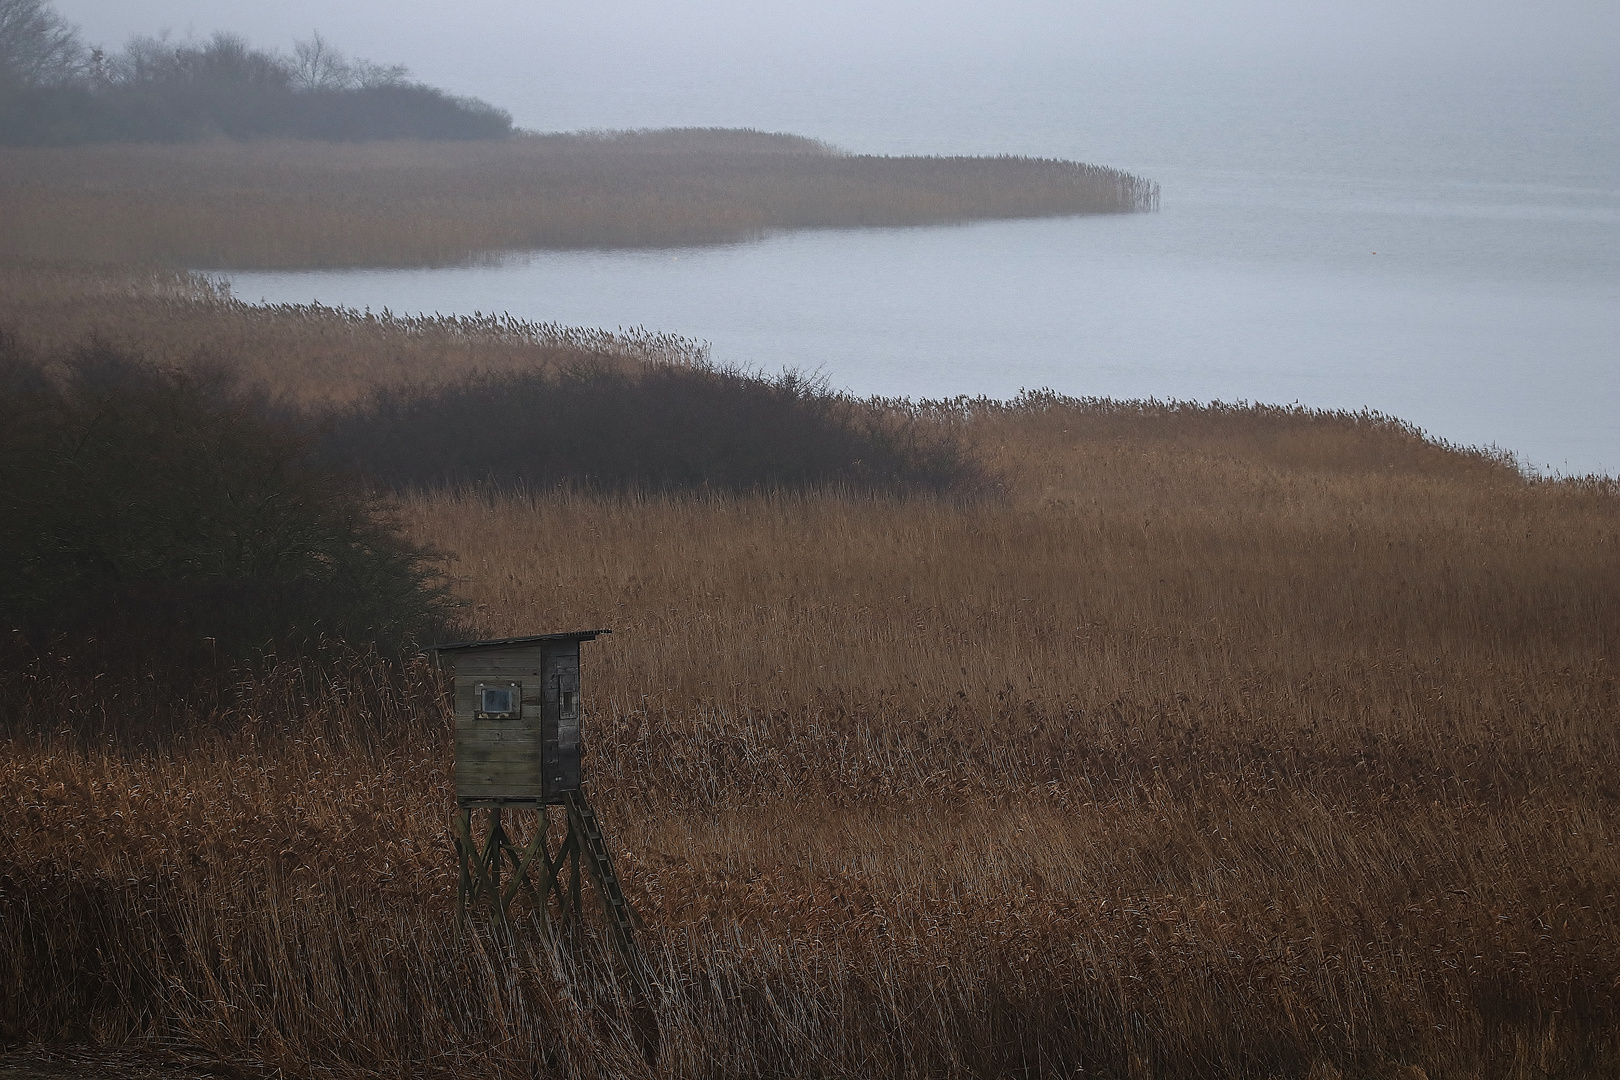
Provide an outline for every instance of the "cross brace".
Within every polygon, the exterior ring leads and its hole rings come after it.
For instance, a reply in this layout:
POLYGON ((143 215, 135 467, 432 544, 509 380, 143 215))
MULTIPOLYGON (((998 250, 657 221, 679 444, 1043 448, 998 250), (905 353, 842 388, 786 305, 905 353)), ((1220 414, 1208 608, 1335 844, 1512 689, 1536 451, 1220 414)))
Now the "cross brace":
POLYGON ((641 959, 634 935, 635 916, 625 898, 595 814, 581 790, 562 792, 566 831, 553 856, 547 807, 542 805, 494 806, 488 810, 488 833, 480 840, 475 836, 472 806, 460 806, 451 824, 459 866, 457 909, 458 924, 466 920, 468 908, 487 901, 498 925, 510 929, 513 924, 511 909, 520 894, 526 896, 542 934, 549 942, 554 932, 550 903, 555 898, 559 917, 582 916, 581 862, 592 876, 615 946, 634 974, 642 975, 641 959), (508 832, 503 814, 510 809, 515 818, 525 810, 533 810, 535 817, 525 844, 508 832), (566 892, 562 878, 565 865, 569 872, 566 892), (503 869, 511 872, 503 885, 503 869))

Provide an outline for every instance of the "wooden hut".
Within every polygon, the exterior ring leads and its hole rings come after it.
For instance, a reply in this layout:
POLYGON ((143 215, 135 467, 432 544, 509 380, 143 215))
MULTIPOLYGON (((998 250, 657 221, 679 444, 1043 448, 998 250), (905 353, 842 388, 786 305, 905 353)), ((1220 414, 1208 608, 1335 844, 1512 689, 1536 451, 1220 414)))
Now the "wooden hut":
POLYGON ((469 905, 488 901, 500 926, 512 927, 511 904, 526 895, 535 922, 549 939, 554 898, 560 915, 581 916, 582 868, 594 878, 612 938, 634 974, 644 977, 634 934, 633 914, 617 877, 605 839, 582 786, 581 752, 580 644, 611 632, 593 630, 445 644, 430 650, 452 677, 457 811, 451 823, 458 863, 458 920, 465 920, 469 905), (553 852, 549 806, 565 808, 566 832, 553 852), (485 818, 485 828, 475 829, 475 811, 485 818))
POLYGON ((567 794, 581 789, 580 644, 611 631, 593 630, 446 644, 432 648, 441 665, 452 673, 455 726, 455 774, 458 803, 463 806, 540 806, 565 803, 567 794))

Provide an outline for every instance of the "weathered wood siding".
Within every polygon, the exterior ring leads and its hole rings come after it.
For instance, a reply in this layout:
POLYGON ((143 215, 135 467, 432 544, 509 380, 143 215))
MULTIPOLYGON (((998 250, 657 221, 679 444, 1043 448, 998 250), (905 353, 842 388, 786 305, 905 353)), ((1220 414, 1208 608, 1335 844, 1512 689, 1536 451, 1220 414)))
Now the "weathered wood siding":
POLYGON ((542 747, 544 722, 542 687, 544 650, 541 644, 503 650, 470 650, 456 657, 454 678, 456 735, 455 773, 458 798, 542 799, 543 795, 542 747), (478 684, 503 685, 516 682, 521 685, 522 717, 515 719, 483 719, 476 717, 478 684))
POLYGON ((558 800, 561 792, 580 787, 579 642, 558 641, 519 646, 469 649, 454 656, 454 709, 456 725, 456 785, 458 799, 558 800), (480 683, 492 686, 521 685, 522 716, 518 718, 492 719, 476 717, 480 683), (560 706, 573 694, 572 716, 564 715, 560 706))
POLYGON ((562 643, 548 652, 543 692, 547 719, 545 757, 546 788, 548 795, 556 795, 568 790, 578 790, 581 785, 581 752, 579 692, 579 642, 562 643), (564 693, 572 692, 574 705, 571 717, 561 711, 564 693))

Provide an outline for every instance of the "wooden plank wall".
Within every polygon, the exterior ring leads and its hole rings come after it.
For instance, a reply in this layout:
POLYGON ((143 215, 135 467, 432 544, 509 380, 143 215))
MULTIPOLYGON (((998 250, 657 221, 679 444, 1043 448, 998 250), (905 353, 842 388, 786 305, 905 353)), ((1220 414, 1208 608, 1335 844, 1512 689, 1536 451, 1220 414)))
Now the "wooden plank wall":
POLYGON ((493 798, 536 799, 543 798, 543 749, 546 721, 544 648, 539 644, 522 648, 471 651, 456 658, 454 679, 456 734, 455 774, 458 798, 493 798), (503 685, 514 682, 521 684, 522 716, 518 719, 477 719, 477 684, 503 685))

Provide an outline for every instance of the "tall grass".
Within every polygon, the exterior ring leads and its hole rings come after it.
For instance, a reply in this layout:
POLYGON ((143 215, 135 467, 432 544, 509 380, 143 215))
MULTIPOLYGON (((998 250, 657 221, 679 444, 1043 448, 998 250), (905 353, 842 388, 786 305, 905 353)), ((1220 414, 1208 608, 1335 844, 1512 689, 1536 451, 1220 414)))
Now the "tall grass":
POLYGON ((293 420, 316 435, 329 460, 396 489, 449 483, 544 487, 562 483, 606 490, 704 488, 730 490, 839 485, 861 490, 957 490, 983 486, 981 472, 953 441, 950 423, 830 391, 821 381, 788 371, 774 377, 713 366, 704 343, 635 329, 613 333, 524 322, 505 316, 400 316, 303 305, 246 305, 204 277, 171 271, 147 274, 0 270, 0 334, 14 336, 25 350, 69 368, 84 351, 138 356, 161 366, 230 375, 233 382, 276 403, 277 420, 293 420))
POLYGON ((403 141, 350 144, 275 142, 0 149, 0 263, 86 265, 138 264, 193 268, 262 268, 454 264, 484 253, 538 248, 649 247, 747 240, 772 229, 914 225, 983 219, 1136 211, 1157 208, 1158 185, 1117 170, 1069 162, 1014 158, 883 157, 839 154, 800 138, 702 129, 693 131, 535 136, 454 144, 403 141))
POLYGON ((207 1047, 235 1065, 322 1076, 385 1073, 595 1076, 1599 1077, 1619 1065, 1620 894, 1615 842, 1620 695, 1611 663, 1620 616, 1620 495, 1611 481, 1529 481, 1503 460, 1435 445, 1394 420, 1310 411, 1032 398, 936 407, 1009 482, 1001 499, 973 503, 825 494, 671 497, 425 492, 400 505, 414 537, 459 554, 451 569, 483 633, 614 626, 586 657, 588 780, 645 931, 660 1049, 653 1064, 628 991, 589 934, 557 953, 452 928, 450 734, 433 673, 335 654, 236 681, 159 745, 78 741, 64 723, 78 707, 74 681, 47 670, 7 674, 15 711, 0 775, 8 827, 0 837, 0 960, 6 1037, 170 1040, 207 1047))
POLYGON ((169 271, 25 269, 0 269, 0 325, 7 326, 29 347, 45 354, 63 354, 91 338, 160 363, 184 367, 225 364, 242 382, 301 409, 358 405, 380 389, 420 390, 486 375, 560 373, 583 364, 607 371, 640 372, 648 366, 700 366, 709 360, 706 344, 679 336, 634 328, 614 332, 532 323, 504 315, 409 316, 308 305, 255 305, 242 302, 205 276, 169 271))

